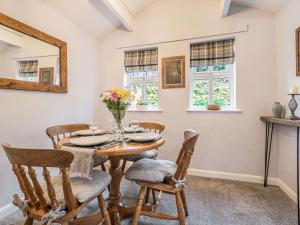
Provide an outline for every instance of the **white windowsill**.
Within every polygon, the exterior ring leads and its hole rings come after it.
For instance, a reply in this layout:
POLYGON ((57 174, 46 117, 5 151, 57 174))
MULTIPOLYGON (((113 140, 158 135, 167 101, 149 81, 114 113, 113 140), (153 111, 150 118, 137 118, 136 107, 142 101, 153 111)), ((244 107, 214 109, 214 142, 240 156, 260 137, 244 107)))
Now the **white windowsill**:
POLYGON ((163 112, 163 110, 158 107, 150 107, 144 106, 140 106, 138 107, 132 107, 128 108, 128 110, 126 111, 131 112, 163 112))
POLYGON ((212 113, 241 113, 244 111, 241 109, 225 109, 215 110, 211 110, 200 108, 201 109, 197 108, 187 108, 186 111, 189 112, 197 112, 212 113))

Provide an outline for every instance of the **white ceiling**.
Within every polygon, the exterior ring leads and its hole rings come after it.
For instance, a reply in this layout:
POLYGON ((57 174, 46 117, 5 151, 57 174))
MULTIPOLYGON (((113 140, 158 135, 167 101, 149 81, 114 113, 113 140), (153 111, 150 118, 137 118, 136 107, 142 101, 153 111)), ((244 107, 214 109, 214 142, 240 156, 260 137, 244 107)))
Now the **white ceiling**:
MULTIPOLYGON (((121 23, 106 6, 101 0, 40 0, 49 6, 59 13, 63 15, 73 23, 81 28, 87 32, 97 37, 97 38, 101 38, 115 29, 121 26, 121 23)), ((289 0, 232 0, 232 3, 235 4, 243 5, 247 7, 256 8, 270 11, 275 12, 279 11, 289 0)), ((162 0, 120 0, 126 7, 130 13, 133 17, 155 2, 158 1, 164 1, 162 0)), ((188 0, 185 0, 187 4, 188 4, 188 0)))
POLYGON ((246 6, 265 10, 273 12, 277 12, 289 2, 291 0, 232 0, 232 3, 246 6))
POLYGON ((146 8, 157 0, 122 0, 125 5, 132 15, 134 16, 144 9, 146 8))
MULTIPOLYGON (((111 32, 113 30, 121 25, 120 21, 113 15, 107 7, 103 4, 102 0, 41 0, 45 3, 54 9, 54 10, 63 15, 75 24, 81 27, 81 28, 99 38, 100 38, 111 32)), ((138 13, 156 0, 122 0, 122 1, 126 7, 133 16, 138 13)))

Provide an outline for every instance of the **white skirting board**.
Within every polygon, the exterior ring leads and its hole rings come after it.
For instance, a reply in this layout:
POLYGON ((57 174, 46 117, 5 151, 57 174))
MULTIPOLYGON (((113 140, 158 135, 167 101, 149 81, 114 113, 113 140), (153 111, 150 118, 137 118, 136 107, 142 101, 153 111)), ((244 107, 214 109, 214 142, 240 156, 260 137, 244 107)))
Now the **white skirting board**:
MULTIPOLYGON (((259 183, 262 184, 263 182, 263 177, 243 174, 232 173, 213 171, 194 169, 189 169, 188 172, 189 175, 203 177, 221 179, 231 180, 238 181, 255 183, 259 183)), ((269 177, 268 182, 268 184, 273 185, 279 186, 283 192, 287 194, 293 201, 297 202, 297 197, 296 193, 281 180, 282 179, 269 177)), ((0 209, 0 219, 6 216, 15 212, 19 209, 12 204, 8 204, 0 209)))

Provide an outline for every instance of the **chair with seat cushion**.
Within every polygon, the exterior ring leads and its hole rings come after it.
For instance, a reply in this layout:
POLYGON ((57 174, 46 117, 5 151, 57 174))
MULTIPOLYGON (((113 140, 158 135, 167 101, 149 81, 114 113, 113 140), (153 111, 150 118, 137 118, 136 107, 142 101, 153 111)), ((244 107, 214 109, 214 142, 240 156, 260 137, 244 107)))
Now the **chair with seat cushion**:
POLYGON ((188 209, 184 190, 186 173, 190 163, 199 134, 193 130, 186 130, 184 133, 184 141, 181 150, 175 163, 165 160, 154 160, 144 159, 137 162, 128 169, 125 174, 126 179, 134 181, 141 186, 140 192, 138 198, 137 207, 131 225, 138 225, 138 219, 140 215, 172 220, 179 220, 180 225, 185 225, 185 216, 188 216, 188 209), (155 206, 152 211, 143 211, 142 208, 145 197, 145 190, 149 188, 153 190, 175 195, 178 214, 178 216, 169 215, 165 213, 157 211, 159 200, 157 201, 155 206))
POLYGON ((25 225, 32 225, 34 220, 42 221, 44 225, 51 223, 58 223, 63 225, 72 224, 86 224, 85 219, 93 218, 94 224, 102 224, 111 225, 110 218, 102 194, 110 182, 111 178, 109 174, 103 171, 93 171, 92 180, 81 178, 69 178, 67 171, 74 157, 71 152, 61 151, 14 148, 4 144, 3 147, 15 173, 21 190, 24 195, 22 198, 15 194, 13 203, 21 209, 26 218, 25 225), (101 212, 90 216, 87 218, 83 217, 77 218, 78 214, 95 198, 97 198, 101 212), (59 176, 51 177, 48 168, 58 168, 60 171, 59 176), (42 171, 44 181, 39 181, 36 174, 35 168, 42 171))
MULTIPOLYGON (((134 162, 138 161, 138 160, 146 158, 151 159, 156 159, 158 153, 157 149, 153 149, 145 152, 132 154, 128 155, 124 157, 123 156, 123 160, 122 169, 123 175, 125 170, 127 161, 134 162)), ((151 132, 159 133, 159 134, 163 132, 165 128, 165 125, 161 123, 157 122, 139 122, 139 126, 145 129, 146 131, 151 132)))
MULTIPOLYGON (((72 131, 73 132, 80 130, 84 130, 89 129, 89 125, 87 124, 69 124, 65 125, 61 125, 50 127, 46 129, 46 132, 48 136, 51 140, 53 144, 54 149, 58 149, 57 143, 58 145, 58 143, 61 139, 72 135, 72 131)), ((105 171, 106 171, 106 169, 104 163, 109 159, 106 157, 96 157, 94 160, 94 167, 101 166, 102 170, 105 171)))

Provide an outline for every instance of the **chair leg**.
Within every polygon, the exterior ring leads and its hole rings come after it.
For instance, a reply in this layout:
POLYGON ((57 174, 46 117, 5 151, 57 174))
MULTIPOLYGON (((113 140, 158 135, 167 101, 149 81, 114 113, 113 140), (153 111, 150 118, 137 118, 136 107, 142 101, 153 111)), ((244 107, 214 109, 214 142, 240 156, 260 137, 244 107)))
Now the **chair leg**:
POLYGON ((146 194, 145 199, 145 203, 149 203, 150 191, 151 189, 150 188, 146 188, 146 194))
POLYGON ((106 207, 104 199, 102 194, 101 194, 99 195, 98 196, 98 202, 103 216, 105 220, 105 224, 107 225, 111 225, 111 223, 108 211, 106 207))
POLYGON ((180 194, 180 193, 178 190, 175 194, 176 199, 176 203, 177 207, 178 215, 179 224, 181 225, 185 225, 185 220, 184 209, 180 194))
POLYGON ((107 171, 105 165, 103 164, 101 164, 101 167, 102 171, 106 172, 107 171))
MULTIPOLYGON (((104 164, 105 163, 101 164, 101 167, 102 171, 107 172, 107 170, 104 164)), ((110 193, 110 185, 108 185, 108 190, 110 193)))
POLYGON ((122 169, 122 175, 124 175, 127 161, 125 160, 123 160, 122 169))
POLYGON ((157 199, 155 191, 152 189, 152 192, 153 204, 156 205, 157 199))
POLYGON ((185 211, 185 215, 188 216, 189 216, 188 208, 185 194, 184 190, 181 190, 180 193, 184 208, 185 211))
POLYGON ((139 196, 138 197, 138 201, 135 213, 131 222, 131 225, 136 225, 138 224, 138 220, 141 212, 143 203, 145 196, 145 188, 143 185, 140 190, 139 196))
POLYGON ((25 222, 24 225, 32 225, 33 223, 33 218, 29 217, 27 217, 25 222))

